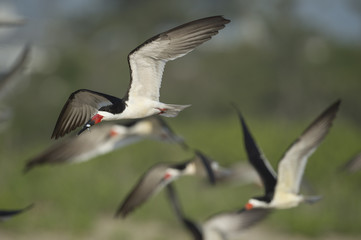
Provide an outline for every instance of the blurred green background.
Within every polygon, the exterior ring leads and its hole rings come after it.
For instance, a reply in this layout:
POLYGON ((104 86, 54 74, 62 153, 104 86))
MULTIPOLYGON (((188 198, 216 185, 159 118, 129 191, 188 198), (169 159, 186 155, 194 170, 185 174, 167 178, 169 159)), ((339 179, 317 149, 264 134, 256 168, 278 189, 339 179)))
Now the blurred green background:
MULTIPOLYGON (((305 175, 319 195, 323 195, 323 200, 314 205, 302 205, 294 209, 275 212, 255 230, 270 232, 268 238, 282 239, 279 234, 319 238, 358 239, 361 235, 361 190, 361 172, 352 174, 338 173, 336 169, 361 149, 361 44, 361 5, 359 1, 347 0, 288 1, 284 0, 235 1, 159 1, 90 1, 2 0, 0 4, 0 19, 16 18, 25 20, 24 26, 0 28, 0 71, 6 71, 25 43, 30 42, 32 46, 30 62, 20 82, 2 102, 3 106, 12 107, 13 117, 2 129, 0 137, 0 209, 20 208, 34 201, 35 207, 27 213, 0 224, 0 239, 191 239, 175 218, 163 193, 156 196, 124 220, 112 218, 116 209, 140 176, 156 162, 177 162, 192 158, 192 153, 183 151, 179 146, 156 142, 145 141, 82 164, 36 168, 25 176, 21 172, 26 161, 54 143, 50 137, 58 115, 69 94, 81 87, 121 97, 126 92, 129 82, 129 72, 126 57, 130 51, 147 39, 170 28, 195 19, 215 15, 222 15, 232 21, 217 36, 184 57, 168 63, 164 73, 160 100, 166 103, 193 104, 176 118, 166 120, 189 144, 226 166, 246 159, 239 122, 229 103, 236 103, 244 115, 253 134, 274 167, 290 143, 328 106, 337 99, 342 99, 341 109, 330 133, 308 163, 305 175)), ((217 212, 237 209, 243 206, 249 197, 262 194, 262 190, 251 186, 240 186, 236 184, 223 184, 212 188, 200 179, 190 177, 178 180, 176 185, 180 192, 182 203, 188 216, 200 222, 217 212)))

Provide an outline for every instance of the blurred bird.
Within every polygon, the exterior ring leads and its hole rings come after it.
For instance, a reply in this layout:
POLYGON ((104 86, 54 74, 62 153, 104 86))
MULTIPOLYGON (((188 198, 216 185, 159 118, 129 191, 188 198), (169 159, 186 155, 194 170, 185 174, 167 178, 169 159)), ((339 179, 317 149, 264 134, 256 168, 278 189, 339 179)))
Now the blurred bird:
POLYGON ((32 208, 33 206, 33 204, 30 205, 24 208, 15 210, 0 210, 0 221, 4 221, 23 212, 28 210, 32 208))
POLYGON ((215 177, 217 183, 229 183, 237 185, 244 185, 253 184, 257 186, 262 187, 262 182, 259 176, 252 166, 248 163, 244 162, 239 162, 227 167, 220 166, 219 163, 207 157, 211 163, 212 169, 214 173, 215 177))
POLYGON ((182 176, 189 175, 196 175, 203 174, 205 170, 209 179, 211 183, 215 183, 214 175, 211 168, 210 164, 206 158, 205 159, 199 151, 195 151, 196 157, 191 160, 177 164, 161 163, 154 165, 143 175, 135 186, 131 191, 118 209, 116 213, 115 217, 121 216, 124 218, 137 207, 144 203, 146 201, 152 196, 156 194, 167 185, 182 176))
POLYGON ((246 124, 244 119, 238 110, 238 113, 241 123, 243 129, 245 145, 249 160, 260 176, 265 187, 265 196, 252 198, 248 202, 245 207, 248 210, 255 208, 288 208, 295 207, 301 202, 313 203, 321 198, 318 196, 307 196, 299 195, 299 190, 302 178, 308 158, 316 149, 323 140, 329 131, 340 105, 339 100, 334 103, 321 114, 302 134, 288 149, 278 164, 278 177, 266 158, 258 147, 251 134, 246 124))
POLYGON ((169 184, 166 190, 172 207, 177 217, 182 223, 186 229, 190 232, 194 240, 225 240, 230 238, 235 237, 243 232, 248 228, 258 223, 267 217, 271 210, 269 209, 254 209, 247 211, 243 209, 236 211, 222 212, 214 215, 210 217, 201 225, 200 225, 189 219, 185 216, 182 209, 177 195, 173 185, 169 184))
POLYGON ((50 164, 73 163, 87 161, 100 155, 102 155, 117 149, 144 139, 151 139, 176 143, 181 145, 186 148, 187 146, 182 138, 176 135, 167 124, 166 122, 159 117, 151 117, 147 118, 134 120, 125 125, 113 124, 106 124, 95 127, 87 133, 79 136, 74 136, 51 146, 51 147, 39 155, 27 162, 24 171, 26 173, 35 166, 45 164, 50 164))
POLYGON ((360 152, 347 161, 340 169, 342 171, 346 171, 352 173, 360 170, 361 168, 361 152, 360 152))
POLYGON ((159 91, 161 86, 162 76, 166 62, 176 59, 185 55, 190 52, 199 45, 209 40, 228 24, 230 21, 220 16, 214 16, 193 21, 174 28, 150 38, 131 52, 128 56, 131 77, 129 89, 122 99, 102 93, 97 92, 85 89, 78 90, 72 93, 62 109, 55 126, 52 137, 56 139, 83 125, 83 127, 78 134, 98 123, 104 120, 131 119, 145 117, 157 114, 168 117, 174 117, 182 110, 191 105, 181 105, 167 104, 159 102, 159 91))

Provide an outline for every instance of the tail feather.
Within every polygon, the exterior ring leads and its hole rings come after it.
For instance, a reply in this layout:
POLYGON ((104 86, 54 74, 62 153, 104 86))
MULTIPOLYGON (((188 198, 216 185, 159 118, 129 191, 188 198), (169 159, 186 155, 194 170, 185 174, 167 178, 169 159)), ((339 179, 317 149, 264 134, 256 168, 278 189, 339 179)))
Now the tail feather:
POLYGON ((180 111, 181 111, 186 108, 192 106, 190 105, 180 105, 170 104, 165 104, 163 109, 162 107, 163 112, 160 113, 160 115, 167 117, 176 117, 180 111))

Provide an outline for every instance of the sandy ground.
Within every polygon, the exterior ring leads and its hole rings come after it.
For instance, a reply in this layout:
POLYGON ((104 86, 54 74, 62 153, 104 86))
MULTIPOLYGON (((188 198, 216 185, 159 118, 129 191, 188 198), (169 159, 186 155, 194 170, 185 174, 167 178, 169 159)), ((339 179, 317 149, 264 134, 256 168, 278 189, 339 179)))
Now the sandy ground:
MULTIPOLYGON (((96 227, 91 230, 88 234, 78 235, 74 235, 64 232, 40 232, 36 233, 32 232, 28 233, 24 232, 20 233, 9 232, 5 232, 0 229, 0 240, 43 240, 47 239, 56 240, 105 240, 128 239, 141 239, 160 240, 164 239, 183 240, 192 239, 190 235, 180 226, 177 228, 169 228, 158 222, 144 223, 140 225, 130 221, 124 221, 120 223, 111 219, 104 220, 104 219, 96 223, 96 227)), ((356 240, 361 238, 359 237, 350 237, 333 234, 328 234, 324 236, 315 238, 308 238, 304 236, 283 233, 274 231, 266 225, 262 225, 249 229, 236 238, 231 238, 240 240, 244 239, 253 240, 251 239, 286 240, 290 239, 295 240, 317 239, 318 240, 356 240)))

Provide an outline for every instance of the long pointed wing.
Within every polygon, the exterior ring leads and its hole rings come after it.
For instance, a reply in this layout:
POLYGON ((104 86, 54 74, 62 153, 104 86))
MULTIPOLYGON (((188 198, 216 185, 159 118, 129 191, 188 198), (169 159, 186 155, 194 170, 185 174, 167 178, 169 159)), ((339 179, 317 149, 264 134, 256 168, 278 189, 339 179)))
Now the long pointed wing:
POLYGON ((59 116, 54 129, 51 137, 56 139, 63 136, 68 133, 77 128, 85 124, 91 117, 97 113, 100 108, 110 106, 122 100, 115 97, 101 93, 85 89, 81 89, 76 91, 71 94, 64 106, 59 116))
POLYGON ((192 235, 194 240, 203 240, 203 236, 201 228, 194 222, 191 220, 185 217, 177 194, 173 184, 168 184, 166 188, 167 195, 171 205, 175 213, 177 218, 182 222, 185 227, 192 235))
POLYGON ((118 209, 115 216, 118 217, 120 214, 124 218, 137 207, 142 204, 163 187, 164 187, 164 183, 162 181, 164 175, 169 165, 161 164, 157 164, 148 170, 141 178, 135 186, 128 195, 124 201, 118 209))
POLYGON ((116 139, 123 139, 123 137, 112 137, 112 129, 115 127, 119 127, 121 126, 110 124, 104 124, 92 128, 92 130, 84 134, 77 136, 73 136, 62 141, 56 143, 38 155, 28 161, 24 169, 24 174, 30 170, 34 167, 38 165, 47 164, 58 164, 81 161, 86 161, 99 155, 104 154, 113 149, 108 145, 114 144, 113 150, 115 149, 116 139))
POLYGON ((236 107, 243 131, 244 137, 244 142, 248 157, 249 161, 258 173, 262 180, 265 190, 266 195, 268 194, 272 194, 276 185, 277 181, 277 176, 269 162, 258 147, 247 126, 246 123, 239 110, 236 107))
POLYGON ((212 185, 216 184, 216 178, 215 173, 212 167, 212 160, 200 151, 198 150, 196 150, 194 151, 196 156, 194 162, 195 160, 196 167, 196 171, 201 173, 205 173, 205 174, 209 181, 212 185))
POLYGON ((143 97, 158 101, 159 99, 159 90, 161 86, 162 76, 166 62, 184 56, 198 46, 206 41, 210 40, 212 36, 216 35, 229 21, 221 16, 214 16, 193 21, 182 25, 150 38, 131 52, 128 57, 129 67, 130 65, 131 80, 130 87, 125 98, 131 100, 138 97, 143 97))
POLYGON ((276 188, 276 192, 284 192, 297 194, 299 191, 301 181, 308 158, 316 149, 328 133, 334 119, 339 108, 340 100, 339 100, 334 103, 328 108, 316 119, 314 121, 291 146, 290 146, 281 159, 278 166, 278 182, 276 188))

